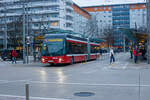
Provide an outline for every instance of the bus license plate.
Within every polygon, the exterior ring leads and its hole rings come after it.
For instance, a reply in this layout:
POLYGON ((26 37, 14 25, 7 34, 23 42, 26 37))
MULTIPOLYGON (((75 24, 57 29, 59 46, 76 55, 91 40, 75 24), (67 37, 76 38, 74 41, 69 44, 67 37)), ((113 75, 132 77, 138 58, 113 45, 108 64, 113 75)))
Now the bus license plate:
POLYGON ((50 62, 54 62, 51 60, 47 61, 50 62))

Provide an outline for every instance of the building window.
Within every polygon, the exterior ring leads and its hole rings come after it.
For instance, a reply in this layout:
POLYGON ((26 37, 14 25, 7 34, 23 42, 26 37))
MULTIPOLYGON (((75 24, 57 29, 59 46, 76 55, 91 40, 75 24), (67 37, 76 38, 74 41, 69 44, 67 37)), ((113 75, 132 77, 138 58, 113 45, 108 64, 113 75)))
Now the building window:
POLYGON ((67 14, 68 13, 72 13, 73 11, 70 9, 66 9, 67 14))
POLYGON ((103 10, 102 6, 100 9, 103 10))
POLYGON ((66 27, 68 27, 72 28, 72 24, 70 23, 66 23, 66 27))
POLYGON ((59 15, 60 14, 54 13, 50 15, 52 18, 57 18, 59 15))
POLYGON ((52 2, 58 2, 58 0, 49 0, 52 2))
POLYGON ((51 22, 51 26, 58 26, 58 22, 51 22))
POLYGON ((68 6, 72 6, 72 3, 68 2, 66 2, 67 7, 68 6))
POLYGON ((95 12, 98 8, 94 8, 95 12))
POLYGON ((107 7, 109 8, 110 11, 111 9, 111 7, 107 7))
POLYGON ((38 27, 40 25, 37 23, 33 25, 36 27, 38 27))
POLYGON ((66 20, 68 20, 73 21, 73 17, 69 16, 66 16, 66 20))
POLYGON ((135 5, 132 5, 132 8, 135 8, 135 5))
POLYGON ((51 10, 55 11, 59 11, 58 10, 59 7, 57 6, 53 6, 52 5, 51 10))

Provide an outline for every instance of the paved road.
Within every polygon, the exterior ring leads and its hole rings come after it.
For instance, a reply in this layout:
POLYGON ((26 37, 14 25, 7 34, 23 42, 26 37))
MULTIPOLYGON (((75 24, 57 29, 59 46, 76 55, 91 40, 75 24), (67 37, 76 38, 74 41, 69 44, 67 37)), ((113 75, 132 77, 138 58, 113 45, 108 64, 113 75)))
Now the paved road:
POLYGON ((104 57, 99 59, 95 61, 91 61, 86 63, 80 63, 72 65, 62 66, 51 66, 43 64, 37 63, 30 64, 28 65, 24 65, 20 63, 11 65, 9 62, 0 62, 0 95, 9 95, 24 96, 25 94, 24 84, 29 83, 30 85, 30 96, 35 97, 55 98, 73 100, 121 100, 139 100, 139 96, 141 100, 149 100, 150 96, 149 94, 150 90, 150 66, 144 62, 138 62, 138 64, 134 64, 132 60, 129 57, 129 53, 121 53, 116 55, 116 62, 110 66, 108 57, 104 57), (91 92, 95 95, 86 97, 75 96, 74 94, 80 92, 91 92))

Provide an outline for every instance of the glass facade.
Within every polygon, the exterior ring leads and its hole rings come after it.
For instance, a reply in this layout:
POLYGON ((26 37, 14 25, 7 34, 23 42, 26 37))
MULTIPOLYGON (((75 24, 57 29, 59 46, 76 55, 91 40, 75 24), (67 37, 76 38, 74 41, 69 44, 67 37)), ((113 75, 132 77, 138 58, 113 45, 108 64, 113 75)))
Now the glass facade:
POLYGON ((114 46, 123 46, 123 35, 119 29, 120 28, 130 28, 130 10, 129 5, 115 5, 117 6, 113 6, 112 9, 112 15, 113 25, 114 33, 115 41, 114 46))

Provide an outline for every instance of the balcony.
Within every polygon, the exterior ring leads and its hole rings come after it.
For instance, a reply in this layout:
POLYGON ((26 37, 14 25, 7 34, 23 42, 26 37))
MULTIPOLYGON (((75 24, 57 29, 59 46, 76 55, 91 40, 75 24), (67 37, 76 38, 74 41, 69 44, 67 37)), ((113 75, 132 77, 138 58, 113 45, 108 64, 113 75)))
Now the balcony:
POLYGON ((59 17, 53 18, 54 17, 50 18, 37 18, 39 19, 34 18, 33 17, 32 22, 42 22, 55 21, 59 21, 61 19, 59 17))
POLYGON ((59 2, 53 2, 49 1, 45 1, 43 2, 33 2, 35 3, 32 2, 28 4, 28 7, 36 7, 43 6, 41 7, 46 6, 50 6, 59 5, 59 2))
POLYGON ((44 10, 38 11, 40 10, 36 11, 29 11, 28 14, 40 14, 53 13, 59 13, 59 10, 55 11, 56 10, 44 10))
MULTIPOLYGON (((7 18, 9 16, 19 16, 23 14, 15 13, 8 13, 6 14, 7 18)), ((4 17, 4 15, 0 14, 0 17, 4 17)))
POLYGON ((127 8, 112 8, 113 11, 129 11, 131 9, 127 8))
POLYGON ((73 12, 73 7, 68 5, 64 5, 67 7, 64 8, 72 10, 73 12))
POLYGON ((65 31, 66 30, 70 30, 73 31, 74 30, 73 27, 66 27, 65 31))

